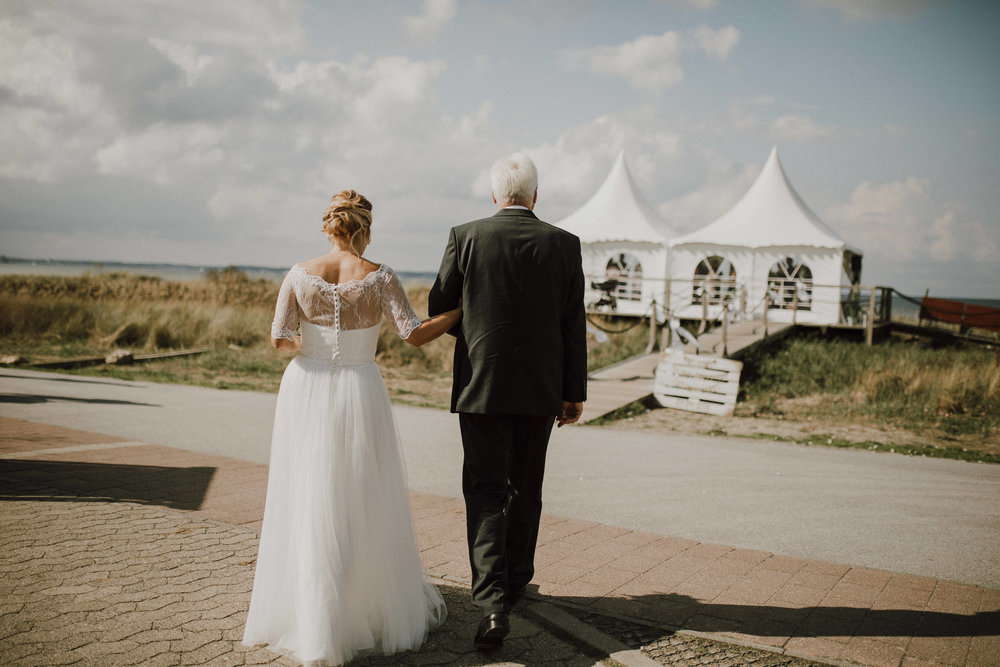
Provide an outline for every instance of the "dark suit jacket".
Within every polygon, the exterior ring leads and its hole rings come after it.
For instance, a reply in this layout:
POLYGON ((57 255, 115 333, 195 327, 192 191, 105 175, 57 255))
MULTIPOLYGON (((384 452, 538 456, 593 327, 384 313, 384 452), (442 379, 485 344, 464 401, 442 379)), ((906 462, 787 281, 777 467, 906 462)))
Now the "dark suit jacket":
POLYGON ((453 227, 435 284, 430 292, 428 309, 431 316, 456 307, 461 298, 463 309, 462 323, 450 332, 456 335, 451 412, 558 416, 562 410, 562 401, 580 402, 585 400, 587 361, 583 278, 580 242, 575 235, 539 220, 531 211, 507 208, 491 217, 453 227))

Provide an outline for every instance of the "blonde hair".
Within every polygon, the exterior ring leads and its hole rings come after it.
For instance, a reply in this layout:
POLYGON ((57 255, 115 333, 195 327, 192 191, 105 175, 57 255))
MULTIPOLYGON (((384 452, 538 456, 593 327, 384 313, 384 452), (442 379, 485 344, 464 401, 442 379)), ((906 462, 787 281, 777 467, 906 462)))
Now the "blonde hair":
POLYGON ((353 190, 345 190, 334 195, 328 208, 323 217, 323 230, 332 244, 336 245, 360 257, 361 253, 356 244, 359 240, 370 241, 370 227, 372 223, 372 203, 364 196, 353 190))

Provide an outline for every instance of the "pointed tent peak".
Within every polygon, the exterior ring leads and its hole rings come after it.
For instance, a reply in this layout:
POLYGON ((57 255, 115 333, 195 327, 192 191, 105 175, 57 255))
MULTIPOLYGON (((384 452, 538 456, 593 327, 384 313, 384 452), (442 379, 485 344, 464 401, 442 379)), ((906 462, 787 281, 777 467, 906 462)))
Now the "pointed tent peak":
POLYGON ((604 182, 590 199, 576 211, 556 224, 560 227, 575 234, 585 243, 608 241, 630 241, 663 244, 676 234, 643 196, 636 184, 627 165, 625 151, 621 150, 604 182))
POLYGON ((779 158, 777 146, 773 146, 757 178, 740 200, 725 214, 706 226, 675 239, 673 245, 698 243, 756 248, 775 246, 802 246, 826 248, 840 248, 848 245, 816 215, 801 198, 789 181, 779 158))

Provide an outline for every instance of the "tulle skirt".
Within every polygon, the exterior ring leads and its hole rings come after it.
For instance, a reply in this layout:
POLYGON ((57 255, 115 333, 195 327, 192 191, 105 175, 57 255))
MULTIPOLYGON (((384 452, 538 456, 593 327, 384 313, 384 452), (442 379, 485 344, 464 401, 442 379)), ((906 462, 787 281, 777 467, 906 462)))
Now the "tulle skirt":
POLYGON ((367 651, 388 654, 421 646, 429 630, 444 621, 447 609, 435 586, 426 579, 413 533, 404 467, 390 401, 381 375, 375 363, 341 366, 300 356, 290 363, 282 379, 276 406, 266 503, 253 589, 243 642, 249 645, 266 644, 307 664, 342 664, 367 651))

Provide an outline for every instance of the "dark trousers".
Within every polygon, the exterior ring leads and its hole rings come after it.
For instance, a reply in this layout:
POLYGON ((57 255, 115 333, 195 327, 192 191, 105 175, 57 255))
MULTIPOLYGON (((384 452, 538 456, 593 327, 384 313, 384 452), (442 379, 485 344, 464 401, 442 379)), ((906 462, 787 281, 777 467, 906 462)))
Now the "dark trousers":
POLYGON ((554 421, 553 416, 511 415, 459 413, 464 448, 463 489, 466 504, 469 553, 472 572, 472 601, 485 614, 505 610, 505 594, 525 588, 534 573, 533 561, 542 506, 542 485, 547 445, 554 421))

